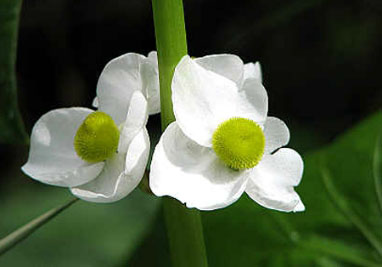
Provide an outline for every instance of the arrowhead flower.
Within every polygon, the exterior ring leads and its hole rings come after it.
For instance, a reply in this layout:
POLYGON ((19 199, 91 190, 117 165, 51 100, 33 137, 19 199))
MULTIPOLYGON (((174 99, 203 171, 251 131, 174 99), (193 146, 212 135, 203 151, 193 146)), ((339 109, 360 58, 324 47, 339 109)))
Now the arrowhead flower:
POLYGON ((283 211, 303 211, 304 206, 294 188, 301 180, 303 169, 303 161, 297 152, 288 148, 281 148, 289 142, 289 131, 284 122, 277 118, 267 116, 268 108, 268 99, 267 94, 261 82, 261 72, 259 63, 244 64, 236 55, 213 55, 195 59, 185 56, 176 67, 172 83, 172 94, 173 108, 176 120, 168 126, 156 147, 151 165, 150 188, 158 196, 170 195, 190 207, 202 210, 209 210, 226 207, 234 202, 245 192, 256 202, 267 208, 283 211))
POLYGON ((111 202, 119 200, 129 194, 139 183, 145 171, 149 153, 149 139, 146 127, 148 115, 156 113, 160 111, 158 69, 155 52, 151 52, 148 57, 132 53, 125 54, 109 62, 104 69, 100 76, 97 87, 97 97, 94 102, 99 107, 97 111, 91 109, 77 107, 56 109, 44 114, 34 125, 31 136, 31 143, 28 161, 22 168, 25 173, 34 179, 47 184, 68 187, 74 195, 85 200, 95 202, 111 202))

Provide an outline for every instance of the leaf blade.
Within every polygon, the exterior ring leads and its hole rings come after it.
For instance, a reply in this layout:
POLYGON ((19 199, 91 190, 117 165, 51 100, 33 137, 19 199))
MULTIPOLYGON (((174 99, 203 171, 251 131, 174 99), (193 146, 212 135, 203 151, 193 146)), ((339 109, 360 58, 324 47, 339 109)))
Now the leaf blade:
POLYGON ((326 189, 330 196, 333 201, 338 208, 352 223, 363 235, 376 250, 382 257, 382 244, 378 237, 372 232, 361 217, 356 214, 341 195, 335 187, 331 180, 332 180, 328 170, 324 167, 322 170, 322 176, 326 189))
POLYGON ((377 137, 373 158, 373 174, 375 185, 376 192, 381 213, 382 214, 382 163, 382 155, 381 157, 382 151, 381 134, 377 137))
POLYGON ((17 98, 16 77, 15 68, 17 45, 17 41, 19 18, 22 0, 4 0, 0 2, 0 85, 0 142, 5 143, 17 143, 28 144, 28 137, 25 131, 24 125, 18 108, 17 98))

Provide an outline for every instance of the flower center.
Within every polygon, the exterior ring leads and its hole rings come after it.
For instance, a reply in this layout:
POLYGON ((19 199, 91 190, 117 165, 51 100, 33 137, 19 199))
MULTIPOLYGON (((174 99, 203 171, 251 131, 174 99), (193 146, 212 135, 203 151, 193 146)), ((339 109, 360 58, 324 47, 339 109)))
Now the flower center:
POLYGON ((103 161, 110 157, 117 151, 120 134, 118 128, 111 117, 103 112, 97 111, 88 115, 77 131, 74 140, 74 147, 78 156, 84 160, 91 163, 103 161))
POLYGON ((232 118, 220 124, 213 134, 213 149, 220 159, 228 166, 233 169, 239 170, 240 169, 247 169, 252 168, 258 164, 261 159, 264 152, 265 142, 264 133, 258 124, 251 120, 243 118, 232 118))

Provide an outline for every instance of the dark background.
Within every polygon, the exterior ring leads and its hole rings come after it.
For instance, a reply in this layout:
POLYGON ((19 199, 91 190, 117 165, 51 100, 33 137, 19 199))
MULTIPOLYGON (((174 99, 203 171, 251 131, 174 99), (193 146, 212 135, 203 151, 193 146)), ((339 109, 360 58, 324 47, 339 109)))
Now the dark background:
MULTIPOLYGON (((231 53, 240 56, 244 62, 261 61, 264 83, 269 96, 269 113, 284 120, 290 128, 292 137, 290 146, 302 153, 310 151, 330 142, 340 133, 382 107, 382 78, 380 65, 382 61, 382 1, 378 0, 251 0, 229 1, 203 0, 184 0, 189 54, 195 57, 219 53, 231 53)), ((147 55, 151 51, 156 49, 151 5, 149 0, 81 0, 25 0, 22 7, 19 36, 17 67, 19 104, 28 134, 40 116, 52 109, 63 107, 80 106, 90 107, 95 94, 97 80, 105 64, 113 58, 128 52, 135 52, 147 55)), ((19 167, 26 161, 28 148, 22 146, 2 145, 0 149, 1 170, 0 185, 0 201, 11 206, 11 193, 14 189, 18 199, 22 198, 23 190, 37 194, 51 190, 60 190, 33 182, 20 173, 19 167)), ((165 238, 160 216, 156 222, 151 234, 160 239, 165 238)), ((139 262, 154 245, 146 241, 145 246, 138 251, 133 261, 139 262)), ((149 123, 152 128, 159 126, 159 116, 153 116, 149 123)), ((45 207, 52 207, 56 202, 46 200, 45 207)), ((35 196, 30 196, 25 199, 35 200, 35 196)), ((15 223, 26 222, 15 219, 15 223)), ((30 214, 30 218, 40 213, 30 214)))
MULTIPOLYGON (((380 107, 382 100, 381 80, 382 42, 381 26, 382 2, 377 0, 320 1, 316 0, 300 1, 211 1, 184 1, 189 54, 197 56, 219 53, 231 53, 240 56, 244 62, 260 61, 263 69, 264 83, 269 95, 270 114, 280 117, 292 126, 317 133, 321 141, 326 141, 380 107)), ((150 1, 135 0, 125 1, 28 0, 24 2, 21 17, 18 64, 20 104, 28 131, 41 115, 51 109, 68 106, 89 106, 95 94, 97 79, 105 64, 113 58, 127 52, 147 53, 155 48, 154 32, 150 1)), ((308 148, 313 148, 308 144, 304 144, 308 148)))

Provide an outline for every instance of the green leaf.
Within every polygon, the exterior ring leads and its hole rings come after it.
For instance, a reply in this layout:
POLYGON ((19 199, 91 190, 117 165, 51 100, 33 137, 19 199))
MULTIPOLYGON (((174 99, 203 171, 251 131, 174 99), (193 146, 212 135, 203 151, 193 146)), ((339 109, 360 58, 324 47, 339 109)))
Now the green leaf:
MULTIPOLYGON (((283 213, 262 208, 245 195, 236 203, 227 208, 211 212, 203 212, 202 216, 208 256, 210 265, 215 267, 232 266, 238 267, 259 266, 365 266, 373 267, 382 266, 382 258, 379 254, 382 232, 382 218, 375 186, 375 179, 380 179, 380 144, 376 146, 376 141, 381 132, 382 122, 382 113, 378 112, 337 138, 333 143, 315 152, 303 155, 305 167, 302 183, 296 188, 306 207, 306 211, 302 213, 283 213)), ((157 246, 164 246, 163 241, 150 239, 150 243, 157 243, 157 246)), ((135 263, 140 261, 135 257, 135 263)))
POLYGON ((323 167, 322 171, 322 175, 325 187, 332 200, 334 204, 340 212, 342 212, 345 217, 350 221, 369 242, 376 250, 382 256, 382 245, 379 239, 365 222, 364 219, 354 212, 351 207, 350 203, 346 201, 339 191, 335 187, 332 181, 332 179, 328 171, 323 167))
POLYGON ((0 80, 0 143, 27 143, 28 139, 18 108, 17 99, 16 78, 15 69, 17 40, 19 17, 21 6, 21 0, 1 0, 0 3, 0 80))
MULTIPOLYGON (((120 262, 130 258, 132 254, 141 243, 157 214, 160 202, 155 198, 136 190, 124 199, 115 203, 107 204, 92 203, 80 201, 68 209, 27 239, 0 257, 0 266, 36 266, 43 267, 54 266, 61 267, 74 266, 89 267, 118 266, 120 262)), ((33 184, 28 179, 28 183, 19 182, 20 187, 11 187, 11 191, 2 189, 0 200, 1 217, 0 222, 0 236, 4 236, 14 229, 20 222, 24 222, 63 202, 68 199, 69 193, 66 189, 33 184)))
POLYGON ((379 204, 379 206, 382 216, 382 141, 381 143, 382 136, 382 132, 381 132, 378 137, 376 141, 374 154, 373 163, 373 172, 375 184, 376 192, 379 204))

